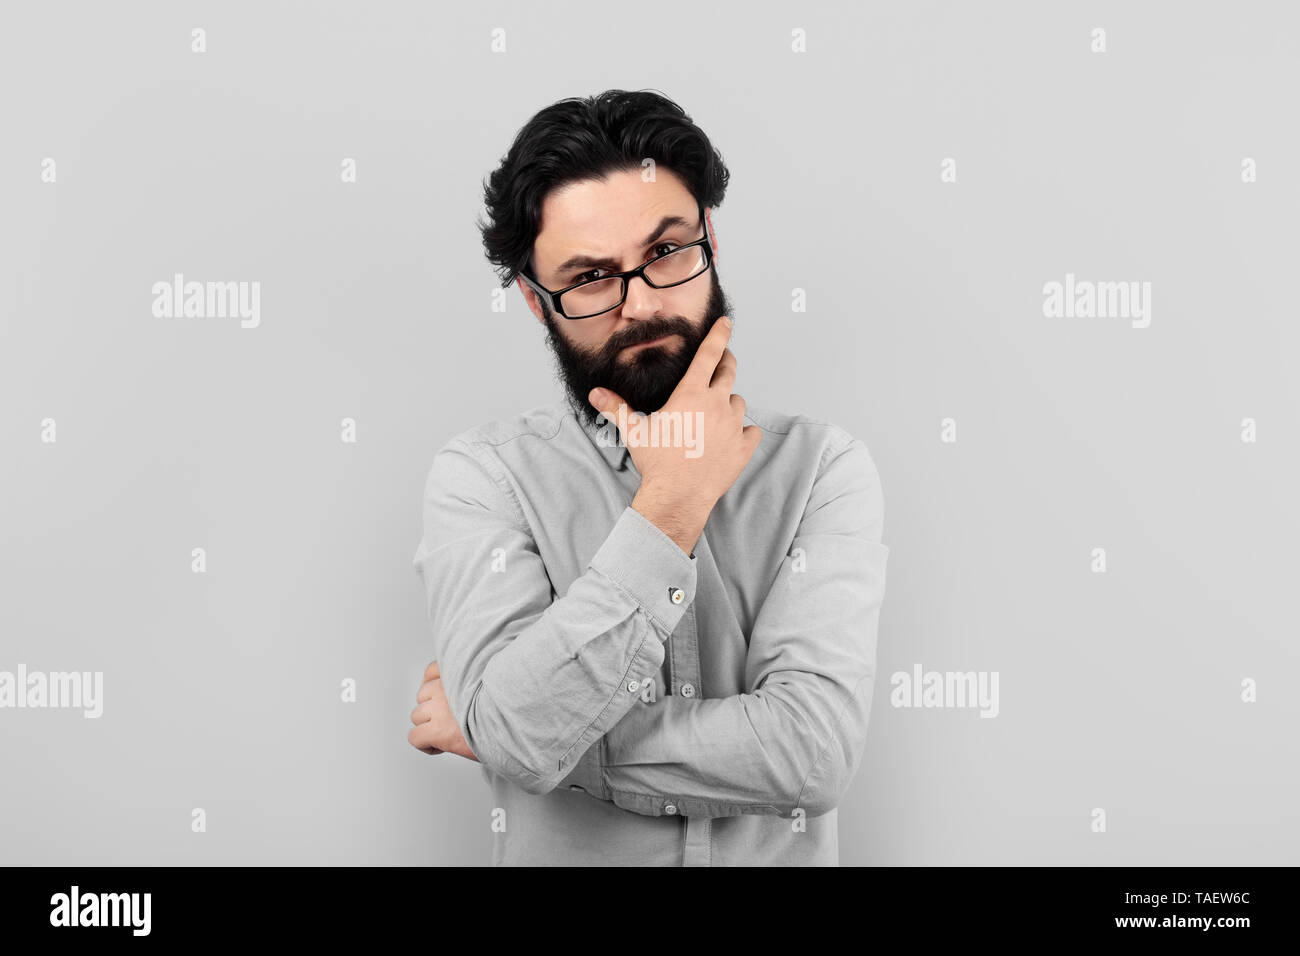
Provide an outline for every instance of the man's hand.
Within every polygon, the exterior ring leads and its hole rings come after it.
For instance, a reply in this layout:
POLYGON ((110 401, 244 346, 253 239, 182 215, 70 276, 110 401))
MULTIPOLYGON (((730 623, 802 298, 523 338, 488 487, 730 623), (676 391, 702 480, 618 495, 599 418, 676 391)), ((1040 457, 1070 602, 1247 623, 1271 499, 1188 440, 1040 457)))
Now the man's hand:
POLYGON ((441 682, 438 664, 434 660, 427 669, 417 695, 417 707, 412 711, 411 719, 414 726, 408 734, 408 740, 414 747, 430 754, 452 753, 477 761, 453 717, 441 682))
MULTIPOLYGON (((633 445, 621 434, 642 482, 631 505, 668 534, 685 551, 690 554, 715 504, 732 485, 749 462, 763 435, 757 425, 744 425, 745 399, 732 392, 738 362, 727 346, 732 331, 726 316, 718 318, 700 345, 687 370, 659 414, 679 412, 683 417, 700 415, 702 453, 691 459, 685 449, 661 445, 633 445)), ((588 399, 608 420, 617 422, 617 411, 626 400, 605 388, 594 390, 588 399)))

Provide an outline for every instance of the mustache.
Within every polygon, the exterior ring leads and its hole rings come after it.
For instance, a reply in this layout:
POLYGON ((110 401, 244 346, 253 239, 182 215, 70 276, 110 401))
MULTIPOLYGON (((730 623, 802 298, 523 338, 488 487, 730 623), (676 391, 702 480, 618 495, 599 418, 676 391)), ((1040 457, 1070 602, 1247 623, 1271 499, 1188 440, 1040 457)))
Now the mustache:
POLYGON ((660 338, 676 332, 689 340, 693 328, 683 317, 652 324, 646 321, 636 323, 608 341, 602 349, 602 358, 612 359, 625 348, 660 338))

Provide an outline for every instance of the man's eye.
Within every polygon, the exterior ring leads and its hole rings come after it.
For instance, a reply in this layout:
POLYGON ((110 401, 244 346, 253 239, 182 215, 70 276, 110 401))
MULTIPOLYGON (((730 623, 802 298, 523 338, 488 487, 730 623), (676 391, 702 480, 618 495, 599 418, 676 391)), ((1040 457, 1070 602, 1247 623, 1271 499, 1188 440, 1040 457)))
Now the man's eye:
MULTIPOLYGON (((600 269, 593 269, 573 277, 570 281, 570 285, 583 284, 597 280, 603 277, 600 269)), ((655 258, 667 254, 677 248, 679 244, 671 241, 666 241, 656 244, 652 249, 652 255, 648 258, 655 258)))

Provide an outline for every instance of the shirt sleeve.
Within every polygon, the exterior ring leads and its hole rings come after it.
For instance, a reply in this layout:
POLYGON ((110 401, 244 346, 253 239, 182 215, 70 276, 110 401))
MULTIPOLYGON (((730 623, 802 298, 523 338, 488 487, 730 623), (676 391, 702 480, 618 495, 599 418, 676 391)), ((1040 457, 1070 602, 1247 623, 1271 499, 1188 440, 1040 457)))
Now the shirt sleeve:
POLYGON ((836 807, 854 776, 863 753, 873 693, 879 612, 884 594, 888 547, 882 544, 883 499, 876 468, 863 441, 851 438, 826 464, 816 480, 792 544, 754 621, 747 659, 744 694, 710 699, 672 695, 634 709, 603 739, 598 797, 637 813, 658 816, 668 810, 684 816, 717 817, 756 814, 819 816, 836 807))
POLYGON ((437 451, 423 493, 423 535, 412 561, 424 584, 434 652, 452 713, 479 762, 533 794, 547 793, 574 771, 586 751, 634 705, 644 680, 657 674, 665 655, 664 643, 695 596, 697 563, 658 527, 628 505, 586 567, 561 598, 556 596, 523 513, 498 463, 470 440, 458 437, 437 451))

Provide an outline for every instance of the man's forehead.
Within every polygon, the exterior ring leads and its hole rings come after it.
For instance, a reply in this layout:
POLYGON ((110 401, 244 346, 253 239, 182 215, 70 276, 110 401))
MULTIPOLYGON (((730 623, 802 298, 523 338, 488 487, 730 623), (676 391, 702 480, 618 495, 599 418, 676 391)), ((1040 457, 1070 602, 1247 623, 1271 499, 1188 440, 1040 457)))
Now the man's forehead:
POLYGON ((534 246, 538 265, 544 269, 557 267, 563 260, 575 255, 618 256, 653 240, 657 234, 678 226, 698 226, 700 208, 685 187, 652 189, 653 184, 640 184, 641 188, 600 191, 585 183, 552 192, 543 202, 540 227, 534 246))

